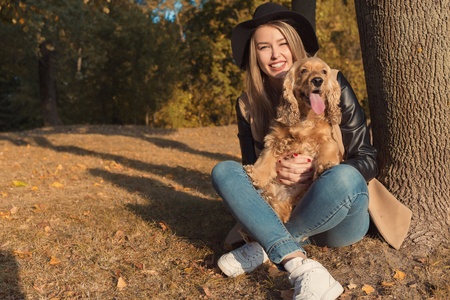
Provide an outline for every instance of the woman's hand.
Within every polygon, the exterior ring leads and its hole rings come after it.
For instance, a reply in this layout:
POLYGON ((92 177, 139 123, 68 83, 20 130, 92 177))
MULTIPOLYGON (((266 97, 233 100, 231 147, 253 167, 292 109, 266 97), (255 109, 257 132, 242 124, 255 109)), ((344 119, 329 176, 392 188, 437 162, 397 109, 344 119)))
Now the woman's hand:
POLYGON ((309 156, 300 154, 293 153, 295 154, 288 154, 281 158, 277 163, 276 167, 278 180, 282 183, 288 185, 300 184, 309 186, 312 182, 313 177, 314 173, 314 169, 313 158, 309 156))

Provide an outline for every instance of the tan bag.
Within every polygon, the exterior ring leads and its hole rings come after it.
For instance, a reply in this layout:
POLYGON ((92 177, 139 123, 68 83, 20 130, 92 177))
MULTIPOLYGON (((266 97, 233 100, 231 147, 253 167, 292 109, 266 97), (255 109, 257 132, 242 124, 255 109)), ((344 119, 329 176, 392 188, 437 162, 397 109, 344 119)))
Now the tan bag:
MULTIPOLYGON (((369 197, 369 213, 373 222, 382 236, 390 245, 396 249, 399 249, 407 235, 409 228, 412 215, 412 211, 400 202, 375 178, 368 183, 369 197)), ((338 144, 339 150, 344 158, 345 150, 343 143, 339 125, 333 125, 332 130, 332 136, 338 144)))

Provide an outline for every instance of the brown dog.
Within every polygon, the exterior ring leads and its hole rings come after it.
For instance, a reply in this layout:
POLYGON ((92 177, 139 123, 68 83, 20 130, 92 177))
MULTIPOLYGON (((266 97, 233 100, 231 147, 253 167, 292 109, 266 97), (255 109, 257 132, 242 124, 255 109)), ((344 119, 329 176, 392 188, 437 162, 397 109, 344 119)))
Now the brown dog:
POLYGON ((338 164, 342 159, 339 154, 337 143, 332 139, 331 130, 333 124, 339 124, 341 119, 341 112, 338 106, 340 99, 340 87, 335 77, 332 73, 328 65, 318 58, 306 58, 295 62, 285 77, 283 85, 283 96, 277 109, 277 117, 273 122, 269 133, 264 140, 264 148, 255 164, 244 167, 256 188, 263 189, 263 197, 274 209, 283 222, 287 222, 293 209, 300 201, 307 189, 301 185, 288 186, 277 181, 276 162, 281 159, 287 154, 301 154, 308 155, 314 158, 315 166, 314 181, 327 169, 338 164))

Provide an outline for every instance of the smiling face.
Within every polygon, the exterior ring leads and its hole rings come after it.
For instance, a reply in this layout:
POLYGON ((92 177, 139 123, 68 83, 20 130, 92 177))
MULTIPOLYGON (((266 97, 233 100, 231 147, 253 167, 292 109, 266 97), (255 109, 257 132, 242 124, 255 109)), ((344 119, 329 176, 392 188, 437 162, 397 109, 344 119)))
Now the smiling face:
POLYGON ((283 77, 293 64, 293 55, 286 39, 280 31, 272 26, 268 25, 259 27, 255 32, 253 36, 256 48, 256 57, 260 68, 268 77, 272 84, 280 85, 282 82, 283 77))

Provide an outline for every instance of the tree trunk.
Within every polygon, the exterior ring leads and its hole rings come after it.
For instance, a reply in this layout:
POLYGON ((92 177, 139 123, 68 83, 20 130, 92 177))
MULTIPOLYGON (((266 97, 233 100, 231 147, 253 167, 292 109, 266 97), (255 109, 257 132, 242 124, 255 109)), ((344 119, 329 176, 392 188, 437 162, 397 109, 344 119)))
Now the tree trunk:
POLYGON ((39 77, 39 85, 40 95, 43 111, 44 126, 57 126, 62 124, 57 111, 56 98, 56 86, 55 71, 54 60, 55 52, 49 49, 49 43, 45 42, 40 45, 41 58, 40 56, 38 63, 39 77))
POLYGON ((355 4, 372 122, 374 145, 379 152, 379 179, 395 196, 412 210, 413 217, 407 242, 418 252, 427 252, 440 243, 448 241, 450 223, 449 180, 450 176, 449 143, 449 97, 450 91, 449 68, 449 9, 447 0, 411 0, 401 1, 379 0, 356 0, 355 4))
POLYGON ((315 20, 316 4, 316 0, 292 0, 292 10, 301 14, 310 22, 314 29, 315 31, 315 20))

